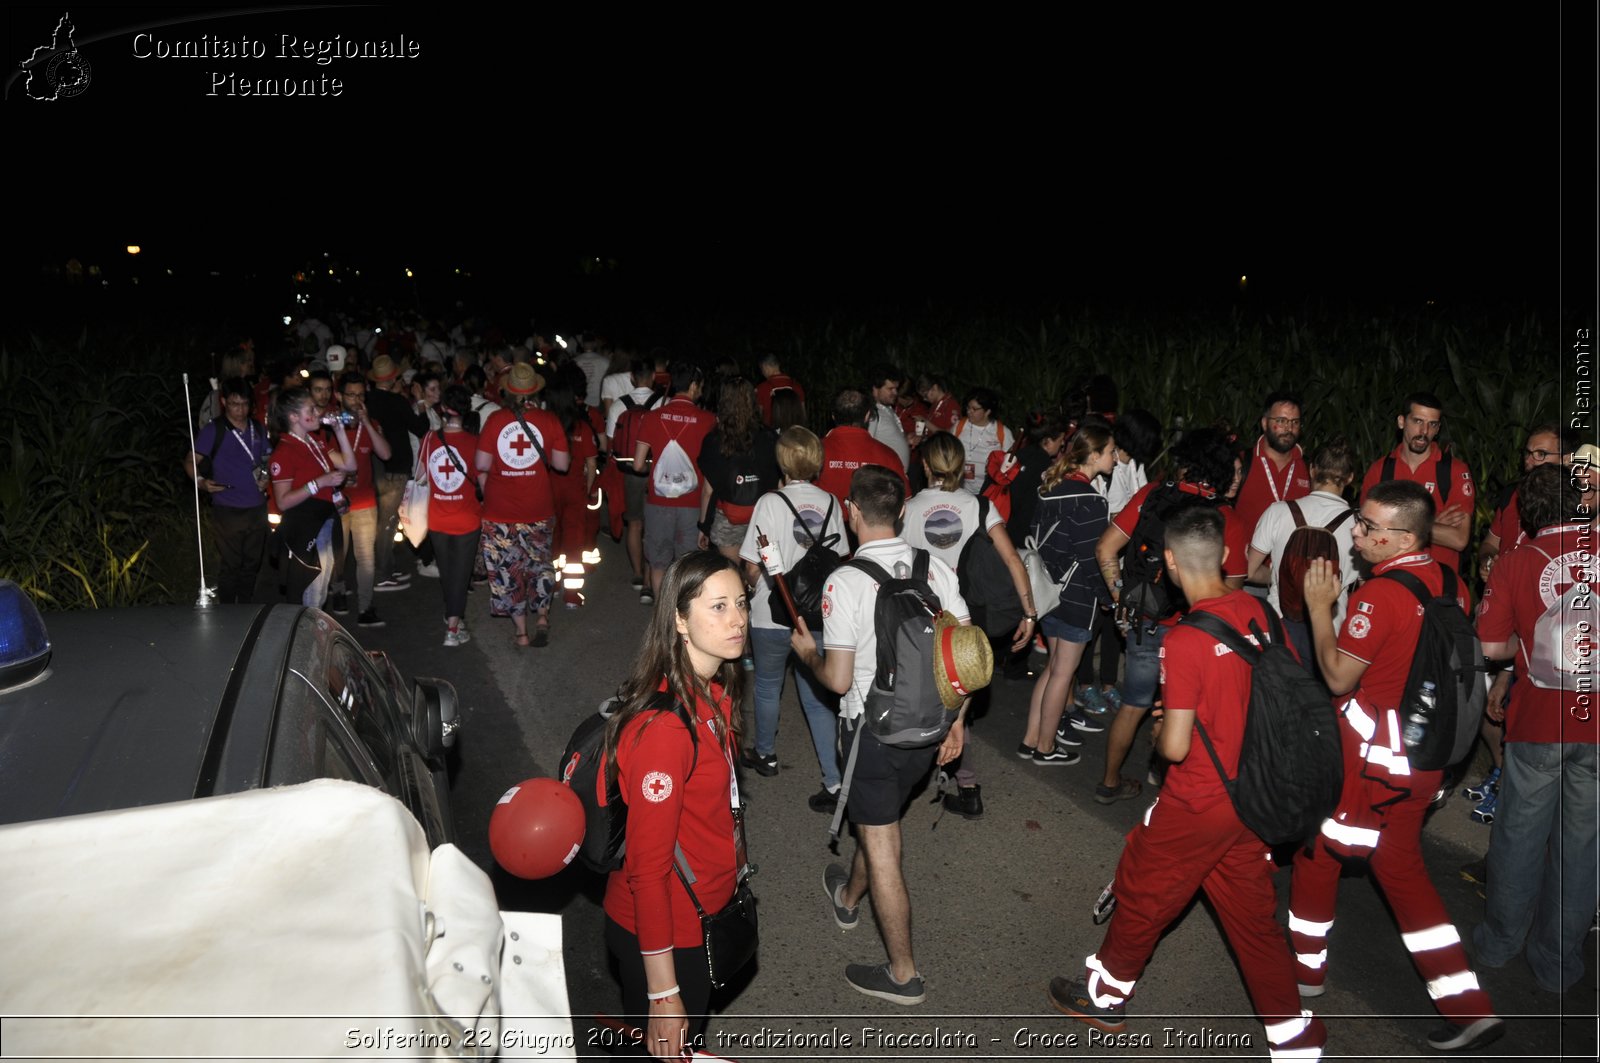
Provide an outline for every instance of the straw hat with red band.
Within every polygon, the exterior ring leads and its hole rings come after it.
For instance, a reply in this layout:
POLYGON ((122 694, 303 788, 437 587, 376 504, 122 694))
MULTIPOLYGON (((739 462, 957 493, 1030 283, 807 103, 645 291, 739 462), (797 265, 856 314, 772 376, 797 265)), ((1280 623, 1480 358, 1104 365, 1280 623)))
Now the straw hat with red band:
POLYGON ((993 672, 993 652, 987 637, 981 628, 960 624, 948 610, 941 612, 934 622, 934 676, 942 704, 948 709, 957 709, 966 697, 989 685, 993 672))
POLYGON ((393 380, 400 374, 400 368, 389 355, 380 355, 373 362, 368 374, 370 380, 381 383, 393 380))
POLYGON ((516 363, 510 369, 501 385, 504 391, 512 395, 525 396, 536 394, 546 385, 544 380, 528 363, 516 363))

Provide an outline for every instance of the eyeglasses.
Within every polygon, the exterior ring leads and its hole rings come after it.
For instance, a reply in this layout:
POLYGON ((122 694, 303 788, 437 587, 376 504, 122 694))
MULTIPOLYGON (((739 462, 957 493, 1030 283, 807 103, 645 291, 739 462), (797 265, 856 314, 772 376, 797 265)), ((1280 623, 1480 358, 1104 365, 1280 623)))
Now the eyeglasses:
POLYGON ((1543 462, 1555 457, 1559 457, 1558 454, 1541 449, 1524 449, 1525 456, 1532 458, 1537 462, 1543 462))
POLYGON ((1357 513, 1355 520, 1362 533, 1369 536, 1377 531, 1386 531, 1398 533, 1411 533, 1410 529, 1405 529, 1390 527, 1379 526, 1363 516, 1357 513))
POLYGON ((1267 417, 1268 424, 1276 425, 1282 427, 1298 427, 1302 424, 1302 419, 1298 417, 1291 418, 1285 417, 1267 417))

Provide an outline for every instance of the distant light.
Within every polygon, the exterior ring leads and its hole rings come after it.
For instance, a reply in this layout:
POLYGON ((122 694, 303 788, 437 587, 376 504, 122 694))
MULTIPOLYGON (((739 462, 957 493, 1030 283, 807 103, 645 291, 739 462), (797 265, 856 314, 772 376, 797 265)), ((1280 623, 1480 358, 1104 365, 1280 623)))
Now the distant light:
POLYGON ((327 272, 329 276, 334 276, 335 272, 334 268, 329 268, 327 272))
POLYGON ((568 347, 567 342, 558 334, 555 335, 555 340, 558 345, 564 349, 568 347))
POLYGON ((323 256, 325 259, 330 257, 330 255, 328 252, 324 252, 323 256))
POLYGON ((139 245, 126 245, 126 252, 130 255, 136 255, 140 254, 142 249, 139 245))
POLYGON ((1240 280, 1241 284, 1247 283, 1247 276, 1241 275, 1240 280))
POLYGON ((359 270, 355 270, 355 274, 356 278, 361 276, 361 272, 359 270))
POLYGON ((292 324, 292 319, 291 315, 284 315, 282 318, 282 322, 284 326, 288 326, 292 324))
POLYGON ((457 267, 454 271, 455 275, 459 275, 461 274, 461 270, 457 267))
POLYGON ((309 378, 310 373, 308 369, 303 368, 299 371, 301 378, 309 378))
POLYGON ((171 276, 173 275, 173 270, 169 268, 166 271, 166 275, 171 276))
POLYGON ((413 278, 414 274, 413 270, 409 268, 405 269, 405 274, 407 278, 413 278))

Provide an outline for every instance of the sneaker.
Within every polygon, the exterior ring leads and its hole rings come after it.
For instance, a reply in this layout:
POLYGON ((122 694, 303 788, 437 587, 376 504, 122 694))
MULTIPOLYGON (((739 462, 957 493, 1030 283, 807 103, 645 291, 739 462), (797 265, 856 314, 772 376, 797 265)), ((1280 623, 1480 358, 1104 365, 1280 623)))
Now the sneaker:
POLYGON ((1027 760, 1031 760, 1035 752, 1034 748, 1024 743, 1020 743, 1016 751, 1016 755, 1020 758, 1027 760))
POLYGON ((327 602, 327 611, 340 615, 347 615, 349 611, 348 596, 346 592, 338 592, 329 594, 327 602))
POLYGON ((1462 791, 1463 796, 1474 801, 1481 801, 1490 793, 1497 790, 1501 771, 1500 767, 1495 767, 1488 774, 1481 783, 1475 786, 1467 786, 1462 791))
POLYGON ((405 585, 399 581, 393 578, 387 578, 377 582, 374 587, 374 591, 379 592, 388 592, 397 591, 405 589, 405 585))
POLYGON ((1081 755, 1075 751, 1057 747, 1048 752, 1035 751, 1032 756, 1032 762, 1037 765, 1070 765, 1078 763, 1081 759, 1081 755))
POLYGON ((1141 787, 1137 780, 1121 779, 1116 787, 1107 787, 1102 784, 1096 784, 1094 798, 1100 804, 1107 805, 1123 800, 1132 799, 1138 797, 1141 791, 1141 787))
POLYGON ((1099 733, 1106 730, 1106 725, 1100 721, 1092 719, 1082 711, 1076 711, 1069 715, 1068 721, 1073 729, 1088 733, 1099 733))
POLYGON ((943 796, 943 806, 946 811, 971 819, 981 818, 983 814, 983 807, 980 785, 958 787, 957 792, 947 793, 943 796))
POLYGON ((640 577, 636 576, 631 581, 631 587, 636 591, 642 591, 644 587, 644 580, 640 577))
POLYGON ((1121 709, 1123 704, 1123 699, 1119 688, 1113 687, 1101 690, 1101 695, 1106 702, 1110 711, 1117 711, 1121 709))
POLYGON ((1427 1036, 1429 1046, 1440 1051, 1457 1051, 1479 1048, 1496 1040, 1504 1033, 1505 1023, 1500 1017, 1487 1016, 1467 1025, 1446 1024, 1436 1029, 1427 1036))
POLYGON ((808 806, 812 811, 831 815, 836 811, 839 799, 839 790, 831 791, 824 787, 807 799, 808 806))
POLYGON ((902 1005, 920 1005, 925 999, 924 983, 919 973, 904 984, 894 980, 890 972, 889 964, 875 965, 851 964, 846 967, 845 977, 849 984, 863 994, 902 1005))
POLYGON ((457 630, 458 644, 463 645, 471 641, 471 635, 464 619, 457 630))
POLYGON ((846 907, 839 903, 839 897, 849 878, 849 873, 841 864, 831 863, 825 868, 824 877, 825 891, 832 906, 834 920, 840 929, 849 930, 856 928, 859 924, 859 905, 855 907, 846 907))
POLYGON ((427 563, 419 563, 416 569, 416 575, 422 576, 428 578, 439 578, 440 574, 436 561, 427 563))
POLYGON ((1313 984, 1297 983, 1298 995, 1302 998, 1313 998, 1322 996, 1326 992, 1326 988, 1325 984, 1313 984))
POLYGON ((392 573, 390 578, 396 582, 403 584, 408 583, 412 578, 412 574, 407 572, 397 570, 392 573))
POLYGON ((647 588, 641 588, 639 595, 639 600, 641 604, 648 605, 652 605, 654 601, 654 597, 651 591, 647 588))
POLYGON ((1470 813, 1470 818, 1477 822, 1488 825, 1494 822, 1498 796, 1497 790, 1491 789, 1470 813))
POLYGON ((747 752, 742 755, 741 759, 744 764, 764 777, 775 777, 779 772, 778 761, 775 754, 767 754, 763 755, 755 752, 747 752))
POLYGON ((460 632, 454 629, 448 629, 442 645, 448 648, 460 647, 461 643, 460 632))
POLYGON ((358 626, 366 628, 377 628, 386 626, 385 621, 378 617, 374 609, 369 609, 361 613, 358 618, 358 626))
POLYGON ((1083 740, 1068 723, 1064 722, 1055 733, 1056 745, 1077 747, 1083 745, 1083 740))
POLYGON ((1104 695, 1099 688, 1091 684, 1079 688, 1076 694, 1076 703, 1083 712, 1093 715, 1104 715, 1109 709, 1109 705, 1104 695))
POLYGON ((1070 980, 1060 977, 1054 977, 1048 986, 1048 996, 1053 1006, 1059 1011, 1105 1032, 1120 1033, 1126 1028, 1125 1007, 1121 1003, 1105 1007, 1095 1004, 1089 995, 1086 983, 1083 979, 1070 980))

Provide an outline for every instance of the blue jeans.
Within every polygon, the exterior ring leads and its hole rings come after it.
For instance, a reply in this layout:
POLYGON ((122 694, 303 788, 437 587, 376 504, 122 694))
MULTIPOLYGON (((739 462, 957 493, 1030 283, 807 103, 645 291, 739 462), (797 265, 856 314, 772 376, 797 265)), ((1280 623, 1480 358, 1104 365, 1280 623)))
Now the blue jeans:
POLYGON ((1550 992, 1566 992, 1584 973, 1584 941, 1597 905, 1597 797, 1597 746, 1585 744, 1507 742, 1489 854, 1485 920, 1473 933, 1478 962, 1491 967, 1502 966, 1526 946, 1527 960, 1539 985, 1550 992))
MULTIPOLYGON (((774 751, 780 706, 786 668, 791 652, 789 630, 751 627, 750 632, 755 669, 755 710, 756 722, 755 751, 761 755, 770 755, 774 751)), ((824 786, 831 790, 838 788, 841 782, 840 769, 835 748, 836 713, 823 698, 832 700, 837 697, 820 685, 810 671, 797 661, 795 669, 797 691, 821 769, 824 786)))

